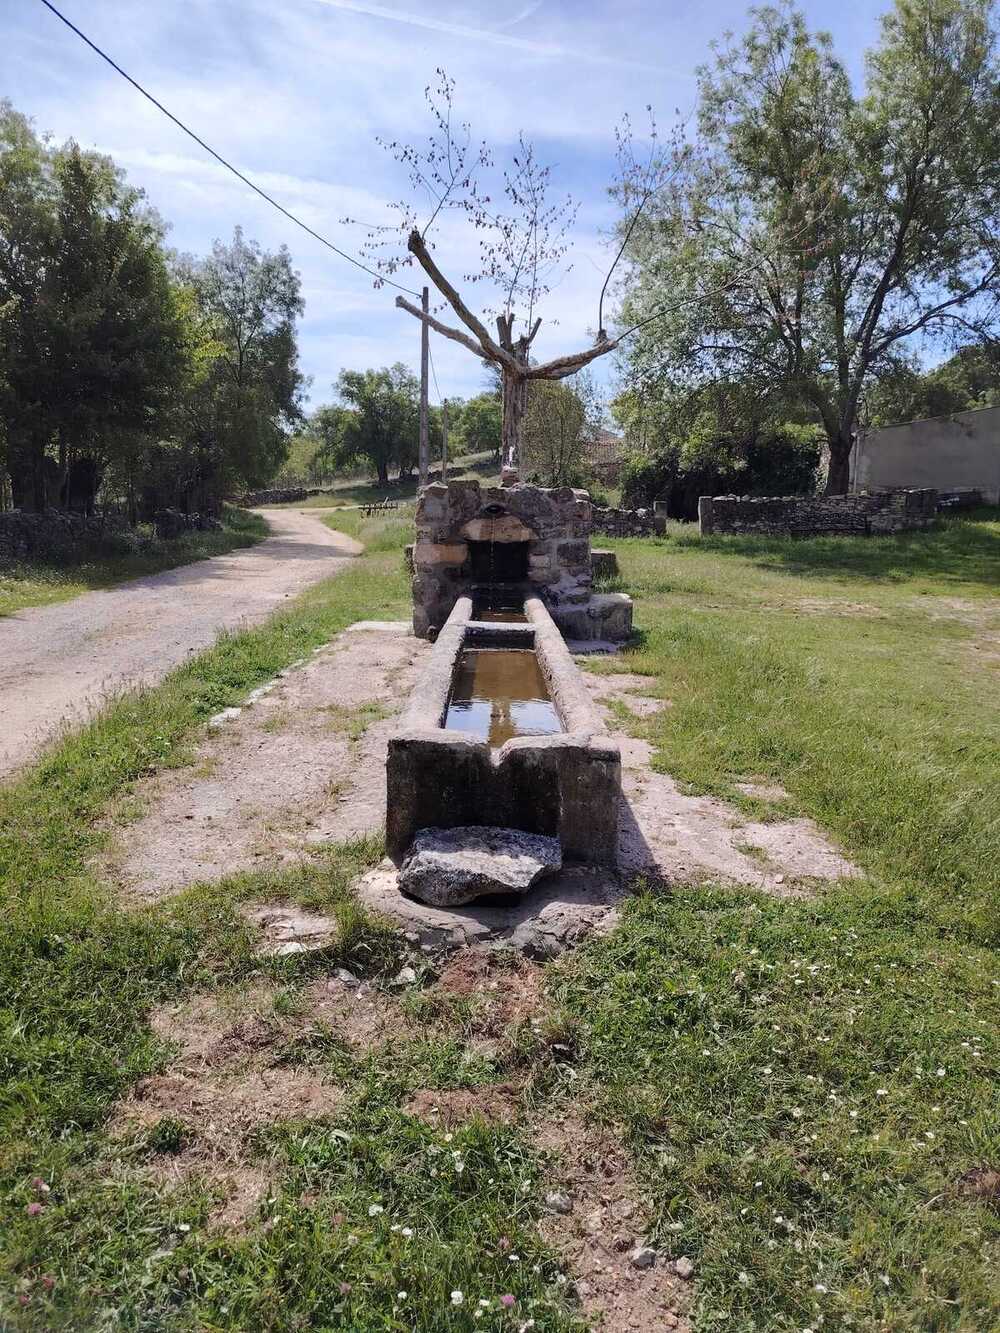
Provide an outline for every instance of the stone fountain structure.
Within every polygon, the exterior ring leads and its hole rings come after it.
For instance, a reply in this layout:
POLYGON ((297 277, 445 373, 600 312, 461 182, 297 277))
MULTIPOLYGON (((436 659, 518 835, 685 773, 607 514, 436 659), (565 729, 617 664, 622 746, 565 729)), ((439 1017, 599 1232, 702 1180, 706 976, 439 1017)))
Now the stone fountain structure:
POLYGON ((435 638, 461 597, 501 586, 541 600, 566 639, 620 642, 631 636, 633 603, 625 594, 593 593, 591 563, 592 506, 587 492, 566 487, 546 488, 521 483, 483 488, 476 479, 428 485, 421 493, 416 512, 416 539, 413 549, 413 631, 419 638, 435 638))

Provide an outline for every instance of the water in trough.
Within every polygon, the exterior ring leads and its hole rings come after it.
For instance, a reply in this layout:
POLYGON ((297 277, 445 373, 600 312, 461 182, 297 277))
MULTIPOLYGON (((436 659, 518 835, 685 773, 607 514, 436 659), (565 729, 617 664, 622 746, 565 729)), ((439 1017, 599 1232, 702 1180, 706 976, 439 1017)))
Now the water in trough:
POLYGON ((470 732, 497 748, 514 736, 536 736, 557 733, 563 730, 534 650, 507 648, 465 648, 461 655, 453 684, 445 721, 446 729, 470 732))

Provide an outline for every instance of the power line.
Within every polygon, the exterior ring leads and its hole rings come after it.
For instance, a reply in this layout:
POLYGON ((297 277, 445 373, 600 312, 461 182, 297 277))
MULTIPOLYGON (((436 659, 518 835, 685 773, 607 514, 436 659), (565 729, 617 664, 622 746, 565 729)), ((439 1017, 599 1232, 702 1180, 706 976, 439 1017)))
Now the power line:
POLYGON ((169 110, 63 14, 48 0, 41 0, 42 4, 153 105, 202 148, 247 186, 292 222, 340 257, 377 280, 413 296, 419 296, 419 293, 407 288, 372 269, 356 258, 342 250, 291 212, 249 178, 213 148, 169 110))
POLYGON ((431 371, 434 382, 435 388, 439 403, 442 401, 442 398, 436 374, 432 350, 429 343, 428 347, 431 371))

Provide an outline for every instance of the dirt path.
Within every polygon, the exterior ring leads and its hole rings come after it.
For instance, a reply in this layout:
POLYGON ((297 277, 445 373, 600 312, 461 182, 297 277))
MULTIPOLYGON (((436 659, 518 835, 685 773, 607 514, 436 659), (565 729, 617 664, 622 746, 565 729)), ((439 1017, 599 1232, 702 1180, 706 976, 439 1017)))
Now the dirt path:
POLYGON ((128 894, 155 899, 199 880, 213 880, 237 871, 263 868, 302 858, 327 843, 382 832, 385 816, 385 758, 395 713, 409 695, 428 644, 409 635, 407 623, 360 622, 296 667, 284 671, 268 692, 230 721, 207 733, 189 767, 165 770, 138 788, 146 812, 125 828, 104 869, 128 894))
POLYGON ((95 711, 108 695, 127 687, 155 683, 193 654, 210 646, 222 631, 263 620, 287 599, 339 569, 363 549, 354 539, 327 529, 316 514, 291 510, 270 510, 265 513, 272 534, 258 545, 106 589, 89 592, 69 602, 28 610, 0 620, 0 779, 28 761, 66 723, 79 724, 95 711))

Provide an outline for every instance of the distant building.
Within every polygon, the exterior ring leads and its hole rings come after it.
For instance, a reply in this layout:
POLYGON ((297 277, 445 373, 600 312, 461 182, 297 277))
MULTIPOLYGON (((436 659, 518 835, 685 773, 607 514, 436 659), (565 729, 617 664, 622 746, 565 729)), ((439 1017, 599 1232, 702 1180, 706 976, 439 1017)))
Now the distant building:
POLYGON ((588 437, 583 447, 583 455, 589 471, 595 478, 608 485, 616 485, 619 480, 625 453, 625 438, 600 426, 588 437))
POLYGON ((898 488, 931 487, 942 493, 978 491, 985 503, 1000 504, 1000 407, 991 407, 909 422, 876 429, 860 435, 852 455, 851 490, 856 491, 878 491, 898 488))

